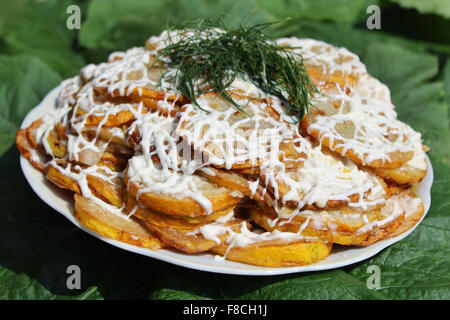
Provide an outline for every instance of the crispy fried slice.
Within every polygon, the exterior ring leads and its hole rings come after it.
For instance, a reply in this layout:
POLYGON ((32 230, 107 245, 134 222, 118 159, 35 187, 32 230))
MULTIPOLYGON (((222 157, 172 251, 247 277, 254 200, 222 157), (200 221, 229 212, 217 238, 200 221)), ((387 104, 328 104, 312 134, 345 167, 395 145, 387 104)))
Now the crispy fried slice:
POLYGON ((323 94, 315 96, 314 107, 310 108, 310 116, 305 116, 301 123, 305 130, 317 140, 330 149, 362 165, 377 168, 397 168, 411 159, 414 153, 414 142, 409 139, 409 132, 401 121, 397 120, 393 105, 380 100, 363 97, 349 91, 349 89, 341 90, 332 84, 326 88, 322 88, 323 94))
POLYGON ((89 199, 76 194, 75 195, 75 217, 79 220, 82 225, 96 233, 112 239, 152 250, 158 250, 164 247, 164 245, 158 238, 136 221, 132 219, 126 219, 108 211, 89 199))
POLYGON ((43 141, 40 142, 36 140, 35 136, 35 132, 43 125, 43 118, 39 118, 39 119, 33 122, 29 127, 25 129, 27 138, 30 144, 33 148, 37 150, 41 153, 52 157, 63 158, 67 153, 67 138, 66 131, 62 123, 60 122, 53 126, 50 130, 47 136, 47 149, 45 149, 43 145, 43 141))
MULTIPOLYGON (((171 196, 166 194, 154 192, 147 192, 143 191, 138 197, 143 204, 153 210, 168 214, 168 215, 185 216, 193 217, 206 215, 205 210, 195 199, 188 197, 184 197, 180 194, 171 196)), ((201 191, 203 196, 212 204, 212 212, 222 211, 232 207, 240 201, 240 196, 235 196, 231 190, 208 183, 208 185, 201 191)), ((141 188, 133 182, 129 182, 127 178, 124 179, 128 190, 135 198, 141 188)))
POLYGON ((114 183, 108 182, 97 176, 93 175, 87 175, 86 177, 89 187, 94 194, 106 202, 111 204, 117 207, 121 207, 123 204, 123 195, 122 197, 124 187, 122 179, 114 179, 114 183))
MULTIPOLYGON (((47 179, 49 180, 56 185, 61 188, 70 190, 76 193, 81 194, 81 191, 77 181, 74 179, 62 173, 56 166, 52 164, 48 164, 45 168, 45 172, 44 173, 47 179)), ((62 163, 61 164, 60 166, 58 163, 58 167, 64 168, 66 164, 62 163)))
POLYGON ((298 136, 292 125, 281 120, 276 110, 262 100, 245 97, 235 94, 231 94, 232 98, 241 106, 245 113, 239 111, 228 101, 215 92, 211 92, 200 96, 197 100, 202 109, 190 104, 184 105, 176 132, 178 136, 183 137, 196 150, 203 153, 208 162, 217 167, 229 169, 239 169, 257 167, 267 160, 272 158, 281 159, 285 157, 292 159, 304 158, 306 156, 301 152, 297 152, 302 148, 295 148, 291 145, 298 136))
MULTIPOLYGON (((95 127, 100 125, 105 128, 119 127, 133 120, 134 118, 133 112, 129 110, 121 110, 117 112, 109 112, 105 111, 104 114, 98 115, 99 111, 94 114, 90 114, 86 115, 87 112, 77 107, 75 116, 84 122, 84 126, 88 127, 93 126, 95 127)), ((143 108, 140 111, 143 113, 147 112, 147 109, 143 108)), ((136 110, 139 108, 135 105, 132 109, 136 110)))
MULTIPOLYGON (((304 236, 316 237, 327 241, 344 245, 349 245, 366 246, 392 235, 397 235, 404 232, 413 226, 420 218, 423 214, 423 205, 420 198, 414 196, 409 189, 401 192, 391 197, 387 202, 386 206, 382 208, 366 212, 356 212, 351 208, 347 208, 346 211, 341 210, 337 211, 311 211, 307 210, 291 219, 277 219, 277 214, 267 208, 261 207, 249 207, 248 210, 250 219, 267 230, 278 230, 288 232, 297 232, 301 229, 304 236), (402 225, 404 226, 397 232, 395 231, 402 225)), ((282 208, 282 209, 289 210, 289 208, 282 208)))
POLYGON ((388 234, 389 238, 395 237, 409 230, 413 227, 419 222, 422 217, 424 213, 424 206, 422 202, 419 198, 415 197, 410 191, 408 195, 412 198, 405 213, 405 216, 402 222, 395 231, 388 234))
POLYGON ((62 124, 63 123, 59 123, 55 125, 55 126, 49 133, 47 139, 48 146, 49 146, 52 153, 50 154, 54 157, 59 158, 64 158, 67 154, 67 139, 66 130, 62 124))
MULTIPOLYGON (((202 234, 191 232, 191 230, 177 230, 175 229, 158 227, 150 223, 144 221, 145 226, 159 237, 167 245, 187 253, 192 253, 205 252, 218 245, 217 241, 206 239, 202 234)), ((234 219, 223 224, 223 227, 229 228, 235 232, 239 232, 241 226, 244 220, 234 219)), ((228 235, 226 232, 217 237, 222 241, 226 239, 228 235)))
POLYGON ((16 145, 21 155, 27 159, 35 168, 43 173, 45 164, 43 160, 39 159, 43 157, 30 143, 27 137, 26 129, 22 129, 17 132, 16 137, 16 145))
POLYGON ((244 247, 230 247, 226 244, 221 244, 210 249, 210 251, 225 257, 230 260, 254 265, 271 267, 296 266, 311 264, 320 261, 330 254, 332 247, 332 243, 318 242, 309 242, 303 241, 290 243, 286 243, 282 241, 270 241, 266 242, 255 243, 244 247))
POLYGON ((420 220, 424 212, 424 207, 420 198, 415 196, 411 190, 407 189, 396 195, 392 196, 391 202, 387 204, 386 209, 382 210, 382 214, 376 219, 378 220, 372 222, 373 226, 369 225, 362 228, 363 229, 370 229, 370 233, 367 239, 358 245, 367 246, 375 242, 383 239, 397 236, 405 232, 417 224, 420 220))
POLYGON ((118 127, 108 128, 103 127, 99 128, 96 126, 86 126, 82 128, 82 133, 88 135, 98 135, 98 137, 104 140, 108 141, 125 146, 129 146, 125 134, 126 131, 129 127, 129 123, 123 125, 118 127))
POLYGON ((231 190, 235 190, 239 192, 243 195, 253 199, 261 201, 265 201, 265 197, 266 195, 261 185, 252 177, 247 176, 243 174, 238 170, 227 170, 219 169, 212 167, 206 167, 198 171, 199 175, 207 177, 211 181, 216 184, 227 188, 231 190))
MULTIPOLYGON (((96 196, 104 201, 121 208, 123 202, 122 198, 123 188, 123 181, 115 178, 114 183, 104 180, 96 175, 87 174, 86 177, 87 184, 91 192, 96 196)), ((44 175, 45 173, 46 178, 56 185, 61 188, 70 190, 78 194, 82 195, 82 190, 77 180, 72 177, 72 175, 76 176, 78 172, 66 171, 67 163, 55 164, 57 163, 50 163, 45 168, 44 175), (59 169, 55 166, 59 166, 59 169)))
POLYGON ((361 169, 354 163, 318 145, 313 145, 308 151, 308 158, 303 161, 303 167, 290 169, 267 168, 260 173, 261 183, 266 186, 276 199, 283 203, 300 208, 325 209, 331 209, 346 205, 350 202, 357 206, 368 205, 371 209, 384 204, 387 193, 387 187, 385 182, 372 173, 361 169))
POLYGON ((241 195, 237 194, 231 190, 217 185, 210 182, 206 178, 193 174, 185 174, 168 169, 164 169, 159 162, 156 162, 152 159, 147 159, 142 155, 136 155, 129 160, 129 164, 124 174, 124 180, 128 191, 137 199, 150 209, 170 215, 185 216, 195 217, 196 216, 203 216, 217 211, 221 211, 234 206, 241 200, 241 195))
POLYGON ((429 149, 428 147, 422 145, 421 134, 412 129, 409 125, 404 124, 405 129, 408 133, 408 137, 414 144, 414 154, 412 159, 402 165, 401 167, 393 169, 373 168, 373 172, 388 182, 403 185, 412 185, 418 183, 426 176, 427 170, 427 164, 425 154, 429 149))
POLYGON ((42 124, 44 119, 40 118, 34 121, 33 121, 31 125, 25 129, 27 138, 31 146, 35 149, 40 149, 44 154, 45 152, 43 149, 36 140, 34 135, 34 131, 39 128, 42 124))
MULTIPOLYGON (((365 212, 352 208, 346 207, 342 207, 338 210, 331 211, 305 210, 291 219, 287 218, 281 219, 277 219, 278 215, 273 209, 265 206, 247 208, 250 219, 266 230, 271 231, 276 230, 296 233, 302 230, 301 235, 309 237, 315 237, 325 241, 346 245, 357 244, 365 240, 369 234, 369 230, 363 233, 357 233, 356 231, 369 222, 374 221, 381 213, 381 209, 377 209, 365 212)), ((294 210, 284 206, 280 211, 286 214, 291 214, 294 210)))
POLYGON ((400 184, 412 185, 420 182, 426 176, 427 170, 423 170, 413 167, 407 163, 396 169, 388 169, 374 168, 374 172, 380 177, 389 182, 400 184))
MULTIPOLYGON (((179 110, 179 105, 190 102, 187 98, 173 94, 167 94, 167 92, 154 90, 141 87, 133 89, 131 93, 126 97, 131 101, 137 103, 142 103, 145 108, 152 111, 158 111, 165 115, 170 115, 174 116, 179 110)), ((120 90, 115 90, 110 94, 106 88, 100 87, 95 87, 94 90, 99 94, 112 97, 116 97, 121 95, 120 90)))
POLYGON ((235 208, 223 210, 225 211, 218 211, 206 216, 193 217, 173 216, 151 210, 136 201, 136 200, 125 188, 124 192, 125 204, 125 210, 141 220, 162 228, 169 228, 185 230, 193 230, 201 226, 211 222, 222 216, 227 214, 235 208))
POLYGON ((338 48, 324 42, 312 39, 301 39, 293 37, 291 38, 282 38, 277 40, 277 43, 282 46, 289 46, 293 48, 292 51, 301 55, 300 57, 305 65, 308 74, 312 82, 316 85, 326 82, 336 82, 343 86, 352 86, 356 84, 360 76, 366 73, 366 69, 364 65, 360 60, 358 56, 344 48, 338 48))

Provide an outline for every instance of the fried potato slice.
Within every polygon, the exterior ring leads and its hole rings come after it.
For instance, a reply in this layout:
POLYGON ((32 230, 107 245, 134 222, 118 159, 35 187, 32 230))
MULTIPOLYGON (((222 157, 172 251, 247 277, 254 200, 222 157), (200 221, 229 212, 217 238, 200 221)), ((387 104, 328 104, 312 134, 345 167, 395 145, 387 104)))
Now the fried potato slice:
POLYGON ((82 134, 90 135, 91 136, 96 135, 103 140, 110 141, 117 144, 125 146, 129 146, 129 142, 128 144, 125 133, 129 128, 129 123, 124 124, 118 127, 107 128, 103 127, 99 128, 96 126, 84 126, 82 130, 82 134))
POLYGON ((31 146, 43 154, 47 155, 51 157, 64 158, 67 153, 67 138, 66 129, 61 122, 57 123, 49 129, 46 141, 37 141, 35 136, 35 132, 43 125, 43 118, 39 118, 39 119, 33 122, 29 127, 25 129, 27 138, 31 146), (46 142, 47 148, 42 145, 46 142))
POLYGON ((89 199, 76 194, 75 195, 75 216, 82 225, 96 233, 111 239, 153 250, 158 250, 166 246, 157 237, 139 223, 133 219, 126 219, 108 211, 89 199))
POLYGON ((342 86, 354 86, 358 81, 360 76, 366 73, 366 68, 357 55, 344 48, 335 47, 325 42, 312 39, 301 39, 292 37, 290 38, 282 38, 276 40, 279 45, 292 47, 293 52, 301 55, 299 57, 305 65, 308 74, 313 84, 318 85, 325 82, 334 82, 338 83, 342 86))
MULTIPOLYGON (((181 195, 170 195, 154 192, 145 192, 145 191, 139 194, 138 199, 146 206, 153 210, 161 212, 169 215, 194 217, 207 215, 206 214, 204 207, 195 200, 189 197, 184 197, 181 195)), ((210 189, 209 190, 205 188, 202 192, 203 196, 211 202, 212 208, 212 212, 222 211, 232 207, 240 201, 240 197, 233 196, 233 192, 230 190, 222 187, 218 187, 212 184, 209 184, 210 189)), ((134 182, 129 182, 127 178, 124 179, 128 190, 134 197, 137 197, 138 193, 141 188, 134 182)))
POLYGON ((414 194, 409 188, 400 193, 392 196, 386 207, 376 221, 371 222, 368 226, 365 226, 361 229, 370 229, 370 233, 366 240, 356 245, 367 246, 375 242, 383 239, 397 236, 405 232, 417 224, 420 220, 424 212, 424 207, 420 198, 414 195, 414 194))
MULTIPOLYGON (((130 92, 127 96, 129 100, 137 104, 142 103, 144 107, 148 110, 153 111, 158 111, 162 113, 160 114, 173 116, 180 110, 179 106, 185 103, 191 102, 186 98, 184 96, 180 96, 176 94, 167 94, 167 92, 154 90, 142 87, 137 87, 130 92)), ((120 90, 115 90, 111 93, 109 93, 107 88, 101 87, 95 87, 94 90, 99 94, 107 96, 114 97, 121 96, 120 90)))
POLYGON ((301 122, 304 129, 318 141, 328 148, 350 159, 359 164, 376 168, 397 168, 413 158, 414 152, 414 142, 409 139, 409 132, 401 121, 397 120, 393 105, 376 99, 371 99, 354 94, 347 88, 343 90, 332 84, 322 88, 323 94, 315 95, 314 107, 310 109, 309 117, 305 116, 301 122))
MULTIPOLYGON (((144 221, 145 226, 159 237, 166 245, 187 253, 194 253, 205 252, 218 245, 218 243, 214 240, 206 239, 202 234, 193 232, 190 230, 178 230, 170 228, 165 228, 156 226, 148 222, 144 221)), ((239 231, 244 220, 238 219, 234 219, 222 224, 224 228, 229 228, 234 232, 239 232, 239 231)), ((225 240, 228 236, 227 232, 218 236, 221 242, 225 240)))
POLYGON ((285 156, 292 159, 305 158, 304 154, 292 146, 298 137, 297 132, 292 125, 281 120, 278 112, 264 101, 235 94, 230 95, 242 108, 243 112, 238 111, 233 105, 219 94, 214 92, 201 95, 196 101, 200 104, 201 109, 191 103, 183 106, 178 126, 176 130, 177 135, 185 139, 197 151, 203 153, 208 163, 219 168, 234 169, 240 169, 258 167, 265 161, 275 158, 279 160, 285 156))
POLYGON ((201 226, 211 222, 218 218, 227 214, 235 208, 233 208, 215 212, 205 216, 192 217, 184 216, 173 216, 151 210, 140 203, 125 189, 124 192, 125 206, 125 210, 137 218, 161 228, 169 228, 185 230, 193 230, 201 226))
POLYGON ((124 179, 128 192, 146 206, 152 210, 171 215, 196 217, 194 216, 203 216, 214 212, 221 211, 234 206, 241 200, 241 195, 235 193, 231 190, 217 185, 208 181, 206 178, 193 174, 185 174, 168 169, 162 168, 160 163, 156 162, 152 159, 145 159, 143 155, 136 155, 129 160, 128 166, 124 174, 124 179))
MULTIPOLYGON (((364 212, 355 208, 345 207, 326 211, 322 210, 307 210, 301 211, 298 215, 288 218, 278 218, 278 215, 273 208, 261 205, 257 207, 255 206, 247 208, 250 219, 266 230, 271 231, 278 230, 284 232, 288 232, 297 233, 301 230, 301 235, 308 237, 314 237, 324 241, 336 243, 344 245, 358 244, 365 240, 369 234, 369 229, 364 233, 357 233, 359 229, 368 223, 375 220, 381 213, 381 209, 376 209, 364 212)), ((294 209, 287 207, 283 207, 278 210, 287 216, 294 213, 294 209)))
MULTIPOLYGON (((420 199, 412 194, 411 190, 407 189, 396 194, 389 198, 385 207, 365 212, 355 212, 354 208, 347 208, 346 210, 332 211, 314 211, 306 210, 300 214, 295 216, 290 219, 286 218, 280 219, 273 209, 262 207, 249 206, 248 211, 250 219, 268 231, 277 230, 287 232, 297 232, 302 229, 301 234, 305 236, 317 237, 323 240, 344 245, 348 245, 367 246, 375 242, 390 236, 391 234, 394 236, 404 232, 417 223, 423 214, 423 205, 420 199)), ((289 208, 281 208, 281 210, 289 210, 289 208)))
POLYGON ((417 224, 421 219, 424 213, 424 206, 421 200, 418 198, 410 191, 408 194, 411 199, 412 203, 409 203, 408 209, 406 209, 405 215, 403 220, 396 230, 388 234, 388 238, 395 237, 409 230, 417 224))
POLYGON ((16 146, 22 156, 26 158, 34 168, 38 170, 43 173, 45 169, 45 162, 40 158, 44 157, 32 146, 27 137, 26 129, 21 129, 17 132, 15 142, 16 142, 16 146))
POLYGON ((198 173, 200 175, 208 178, 212 182, 218 185, 228 188, 228 189, 237 191, 243 195, 253 199, 261 201, 265 201, 267 193, 266 194, 263 188, 255 178, 252 178, 241 173, 241 170, 227 170, 219 169, 212 167, 206 167, 199 170, 198 173))
POLYGON ((386 181, 390 183, 393 183, 401 185, 412 185, 418 183, 426 176, 427 170, 427 165, 425 153, 430 149, 422 144, 421 134, 417 132, 408 125, 404 123, 404 127, 408 134, 409 139, 414 143, 414 154, 411 160, 408 161, 398 168, 393 169, 377 168, 373 168, 373 172, 386 181))
POLYGON ((26 135, 30 145, 35 149, 40 150, 44 155, 45 153, 45 151, 41 145, 36 141, 34 133, 42 124, 44 119, 40 118, 34 121, 33 121, 31 125, 25 129, 26 131, 26 135))
POLYGON ((64 158, 67 154, 67 138, 66 129, 60 121, 55 126, 49 133, 47 139, 48 146, 50 147, 51 152, 51 156, 58 158, 64 158))
MULTIPOLYGON (((119 179, 114 179, 114 183, 105 180, 95 175, 87 174, 86 177, 87 184, 91 192, 96 196, 106 202, 116 206, 117 207, 121 207, 123 203, 122 195, 123 191, 123 181, 119 179)), ((56 185, 61 188, 70 190, 78 194, 82 195, 82 190, 77 180, 72 177, 72 175, 76 176, 79 172, 73 171, 68 172, 66 169, 68 164, 63 162, 59 164, 55 163, 51 163, 46 166, 44 173, 46 178, 56 185)))
POLYGON ((411 185, 421 182, 426 175, 427 170, 423 170, 413 167, 407 163, 396 169, 390 169, 374 168, 374 172, 380 177, 389 182, 394 182, 392 183, 401 184, 411 185))
POLYGON ((318 242, 313 242, 301 241, 290 243, 283 243, 283 241, 268 241, 253 244, 243 247, 234 246, 230 248, 227 244, 223 243, 210 249, 211 252, 225 257, 229 260, 250 264, 260 266, 275 267, 308 265, 319 261, 325 258, 330 254, 332 247, 332 243, 318 242))
POLYGON ((312 146, 308 153, 308 158, 304 160, 302 168, 280 170, 274 169, 266 170, 261 173, 261 180, 271 192, 275 198, 288 205, 302 208, 325 209, 332 209, 352 203, 359 206, 368 205, 370 209, 382 205, 387 195, 387 186, 385 182, 372 173, 361 169, 354 163, 318 145, 312 146))

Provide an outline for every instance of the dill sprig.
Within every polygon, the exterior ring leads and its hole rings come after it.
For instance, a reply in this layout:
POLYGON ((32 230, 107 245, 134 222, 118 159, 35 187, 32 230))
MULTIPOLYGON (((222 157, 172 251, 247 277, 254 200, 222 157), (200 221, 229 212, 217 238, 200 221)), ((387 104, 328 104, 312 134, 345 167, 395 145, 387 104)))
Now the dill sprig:
POLYGON ((236 77, 244 76, 263 91, 281 99, 287 109, 287 114, 302 119, 305 113, 309 112, 309 90, 318 91, 308 77, 301 55, 292 51, 292 47, 283 47, 266 37, 263 31, 274 23, 259 24, 249 27, 240 26, 234 29, 230 29, 221 21, 202 20, 185 24, 167 39, 167 46, 160 50, 157 60, 163 61, 167 67, 177 69, 174 81, 177 92, 190 99, 196 106, 200 107, 196 100, 197 96, 210 91, 218 92, 237 109, 244 112, 241 106, 232 99, 227 90, 236 77))

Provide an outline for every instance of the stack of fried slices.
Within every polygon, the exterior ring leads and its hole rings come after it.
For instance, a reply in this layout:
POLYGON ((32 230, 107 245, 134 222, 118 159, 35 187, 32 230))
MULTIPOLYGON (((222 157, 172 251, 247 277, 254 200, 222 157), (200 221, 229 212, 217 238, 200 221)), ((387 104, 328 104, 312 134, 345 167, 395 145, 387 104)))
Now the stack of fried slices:
POLYGON ((302 55, 309 77, 319 91, 311 97, 310 111, 300 123, 287 115, 280 100, 263 92, 244 78, 235 80, 228 89, 229 96, 243 108, 240 112, 217 92, 207 92, 197 97, 197 104, 178 94, 168 75, 177 73, 156 59, 169 34, 165 32, 158 37, 149 38, 146 46, 112 54, 106 63, 85 66, 80 75, 62 82, 54 112, 45 115, 17 133, 16 144, 22 155, 50 181, 59 187, 75 192, 75 215, 84 226, 106 237, 154 250, 169 248, 187 253, 209 252, 227 259, 261 266, 283 266, 311 264, 329 256, 333 244, 367 246, 379 240, 397 235, 413 227, 423 215, 423 204, 411 189, 426 176, 425 149, 420 134, 398 119, 387 87, 369 75, 357 56, 346 50, 316 40, 291 38, 276 40, 280 46, 289 46, 302 55))

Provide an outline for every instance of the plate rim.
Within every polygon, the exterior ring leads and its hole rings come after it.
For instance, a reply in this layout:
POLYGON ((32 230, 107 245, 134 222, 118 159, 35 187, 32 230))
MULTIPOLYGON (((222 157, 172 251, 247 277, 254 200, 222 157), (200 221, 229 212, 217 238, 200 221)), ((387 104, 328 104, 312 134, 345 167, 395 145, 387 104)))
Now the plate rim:
MULTIPOLYGON (((20 155, 20 166, 27 182, 39 198, 50 207, 62 215, 80 229, 94 237, 121 249, 139 254, 179 266, 202 271, 224 274, 258 276, 263 276, 331 270, 360 262, 374 256, 384 249, 405 238, 415 230, 422 221, 428 212, 431 204, 431 189, 433 182, 434 174, 432 164, 427 154, 426 159, 428 167, 426 176, 419 185, 419 189, 424 189, 420 197, 424 204, 424 213, 418 223, 407 231, 395 237, 378 241, 368 247, 352 247, 342 249, 348 251, 353 250, 362 251, 362 254, 353 254, 354 257, 340 262, 335 262, 328 265, 323 263, 327 258, 316 263, 304 266, 280 267, 269 267, 255 266, 227 260, 220 261, 224 266, 212 266, 200 261, 196 261, 196 257, 206 257, 214 259, 214 255, 208 253, 194 255, 176 252, 172 250, 162 249, 155 251, 111 239, 98 234, 83 226, 75 217, 73 213, 73 201, 64 209, 54 203, 48 193, 51 192, 52 196, 62 198, 62 191, 60 195, 57 188, 47 181, 43 175, 29 163, 27 159, 20 155), (36 179, 37 173, 42 179, 36 179), (423 184, 426 180, 427 185, 423 184)), ((53 107, 61 84, 50 91, 37 106, 30 110, 25 117, 20 128, 25 128, 40 116, 40 111, 52 103, 53 107)))

